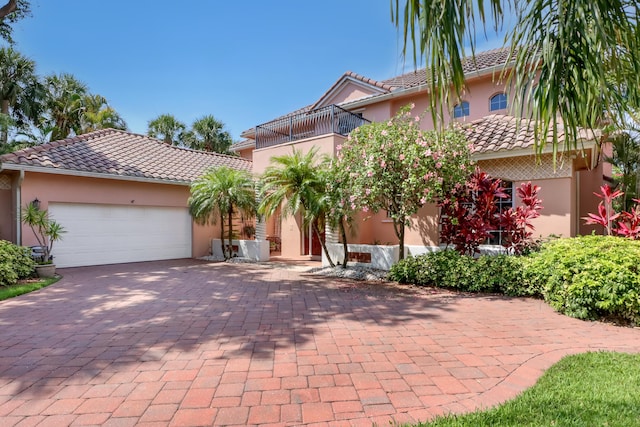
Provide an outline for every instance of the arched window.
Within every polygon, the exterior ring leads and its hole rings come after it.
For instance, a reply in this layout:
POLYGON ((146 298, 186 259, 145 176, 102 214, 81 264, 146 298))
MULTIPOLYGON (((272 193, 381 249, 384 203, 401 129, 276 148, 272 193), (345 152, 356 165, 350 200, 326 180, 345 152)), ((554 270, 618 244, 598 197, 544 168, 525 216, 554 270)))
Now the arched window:
POLYGON ((458 118, 462 117, 469 116, 470 112, 469 103, 465 101, 461 102, 461 103, 454 106, 454 113, 453 111, 454 118, 458 118))
POLYGON ((490 111, 502 110, 507 108, 507 97, 505 93, 498 93, 490 98, 490 111))

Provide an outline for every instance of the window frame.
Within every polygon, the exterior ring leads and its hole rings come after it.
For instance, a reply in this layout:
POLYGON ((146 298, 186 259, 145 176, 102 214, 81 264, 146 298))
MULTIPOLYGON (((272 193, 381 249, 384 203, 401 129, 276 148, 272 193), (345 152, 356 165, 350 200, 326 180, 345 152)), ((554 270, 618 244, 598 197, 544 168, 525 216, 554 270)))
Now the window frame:
POLYGON ((489 112, 504 110, 508 109, 508 98, 505 92, 500 92, 493 95, 489 98, 489 112), (500 100, 494 101, 494 100, 500 96, 500 100), (494 108, 494 104, 497 106, 494 108))
POLYGON ((461 118, 466 117, 470 115, 470 105, 468 101, 461 101, 461 102, 455 105, 454 104, 453 113, 453 117, 456 118, 461 118))

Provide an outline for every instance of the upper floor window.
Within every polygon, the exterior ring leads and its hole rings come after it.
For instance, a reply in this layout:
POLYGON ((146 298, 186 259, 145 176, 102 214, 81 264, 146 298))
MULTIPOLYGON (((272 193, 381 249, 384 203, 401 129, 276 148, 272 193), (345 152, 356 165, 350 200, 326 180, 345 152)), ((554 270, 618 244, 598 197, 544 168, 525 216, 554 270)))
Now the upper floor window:
POLYGON ((507 107, 507 97, 505 93, 499 93, 490 98, 490 111, 500 110, 508 108, 507 107))
POLYGON ((470 112, 469 103, 465 101, 462 102, 454 106, 454 110, 453 112, 454 118, 458 118, 462 117, 469 116, 470 112))

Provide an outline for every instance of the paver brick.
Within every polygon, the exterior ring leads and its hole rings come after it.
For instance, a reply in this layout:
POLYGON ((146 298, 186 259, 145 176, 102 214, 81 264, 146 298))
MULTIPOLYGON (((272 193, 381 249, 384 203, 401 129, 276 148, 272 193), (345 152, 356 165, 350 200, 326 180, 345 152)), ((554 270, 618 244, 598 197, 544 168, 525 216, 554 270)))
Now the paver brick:
POLYGON ((246 264, 205 263, 192 259, 59 270, 65 278, 50 287, 0 303, 0 322, 10 326, 0 329, 0 425, 71 425, 96 424, 109 426, 224 425, 366 425, 399 422, 415 423, 448 411, 463 412, 504 402, 533 384, 542 373, 566 354, 603 349, 640 352, 640 330, 593 322, 587 323, 560 315, 539 300, 462 296, 448 291, 379 284, 372 286, 304 274, 299 268, 275 268, 246 264))

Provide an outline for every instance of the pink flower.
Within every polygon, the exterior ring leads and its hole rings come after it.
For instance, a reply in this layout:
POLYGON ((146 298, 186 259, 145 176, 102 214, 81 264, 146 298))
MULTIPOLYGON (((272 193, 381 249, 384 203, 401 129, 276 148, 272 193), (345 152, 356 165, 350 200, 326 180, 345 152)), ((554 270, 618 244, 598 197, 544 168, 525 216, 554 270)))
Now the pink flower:
POLYGON ((389 133, 385 130, 384 129, 381 133, 382 136, 387 136, 388 134, 389 133))
POLYGON ((442 163, 441 162, 437 162, 435 165, 436 168, 439 169, 442 167, 442 163))
POLYGON ((432 154, 431 150, 429 149, 428 149, 424 152, 424 156, 427 157, 431 156, 432 154))
POLYGON ((400 154, 399 159, 399 160, 403 160, 405 159, 405 155, 404 154, 400 154))
POLYGON ((380 166, 383 168, 387 167, 386 166, 386 162, 387 161, 383 160, 380 162, 380 166))
POLYGON ((426 200, 423 196, 420 200, 420 204, 424 205, 427 201, 426 200))
POLYGON ((350 203, 351 202, 354 202, 356 198, 356 196, 355 195, 351 195, 349 198, 350 203))
POLYGON ((369 208, 366 206, 365 205, 362 209, 362 211, 366 213, 367 212, 369 211, 369 208))
POLYGON ((342 145, 338 145, 337 147, 336 145, 336 150, 339 151, 343 150, 342 149, 342 145))
POLYGON ((415 107, 415 103, 411 103, 410 106, 411 109, 414 109, 415 107))
POLYGON ((371 190, 367 188, 366 190, 365 188, 365 193, 366 195, 370 195, 371 191, 371 190))
POLYGON ((373 172, 372 171, 368 171, 367 174, 368 177, 372 177, 373 176, 373 172))
POLYGON ((415 122, 419 122, 421 120, 420 116, 416 116, 415 118, 415 122))
POLYGON ((354 203, 351 203, 351 209, 354 210, 355 210, 356 206, 354 203))
POLYGON ((461 171, 462 170, 466 170, 466 166, 463 164, 461 165, 460 166, 461 171))
POLYGON ((388 121, 387 124, 388 126, 392 126, 393 125, 392 121, 388 121))

